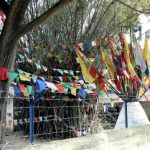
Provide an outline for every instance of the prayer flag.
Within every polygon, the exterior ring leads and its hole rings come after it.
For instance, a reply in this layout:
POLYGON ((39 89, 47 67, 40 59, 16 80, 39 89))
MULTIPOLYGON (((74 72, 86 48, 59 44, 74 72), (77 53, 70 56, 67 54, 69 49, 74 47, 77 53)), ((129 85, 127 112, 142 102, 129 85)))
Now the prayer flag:
POLYGON ((148 37, 146 33, 145 36, 145 40, 143 52, 143 58, 145 61, 149 58, 150 54, 150 49, 148 43, 148 37))
POLYGON ((93 83, 95 79, 89 74, 88 70, 84 61, 81 56, 81 54, 75 45, 75 49, 77 56, 78 57, 81 68, 83 76, 85 81, 89 83, 93 83))
POLYGON ((63 75, 63 73, 64 73, 62 69, 57 69, 58 72, 63 75))
POLYGON ((46 82, 47 87, 51 89, 53 91, 57 91, 57 88, 54 83, 46 82))
POLYGON ((13 81, 19 74, 15 72, 11 71, 9 71, 9 81, 13 81))
POLYGON ((18 85, 20 89, 23 94, 23 96, 28 96, 28 92, 25 86, 23 85, 25 84, 20 84, 22 83, 18 84, 18 85))
POLYGON ((6 68, 0 68, 0 80, 2 80, 0 81, 9 79, 8 69, 6 68))
POLYGON ((146 69, 146 66, 144 60, 142 56, 141 50, 139 49, 141 49, 140 45, 137 44, 135 47, 135 51, 134 52, 135 58, 137 65, 139 65, 141 69, 142 72, 144 73, 146 69))
POLYGON ((32 86, 27 86, 27 88, 28 94, 34 96, 34 90, 32 86))
POLYGON ((80 89, 79 88, 78 93, 83 99, 86 99, 87 94, 85 90, 86 89, 80 89))
POLYGON ((106 51, 102 50, 102 56, 107 67, 108 71, 110 74, 111 78, 113 78, 114 80, 115 76, 114 78, 115 72, 115 68, 114 64, 110 61, 110 58, 106 51))
POLYGON ((20 80, 24 81, 28 81, 28 82, 32 79, 28 76, 30 75, 25 74, 21 74, 19 75, 20 79, 20 80))
POLYGON ((76 88, 72 87, 71 90, 71 94, 75 96, 76 96, 76 88))
POLYGON ((32 79, 34 83, 35 83, 37 79, 37 75, 32 75, 32 79))
POLYGON ((125 36, 124 32, 123 34, 122 32, 121 37, 122 45, 124 49, 124 51, 123 51, 126 64, 127 64, 127 67, 131 75, 132 73, 133 77, 135 75, 136 76, 135 70, 134 69, 131 63, 130 58, 130 53, 127 42, 125 36))
POLYGON ((15 86, 13 86, 16 96, 21 97, 22 95, 21 91, 18 86, 13 85, 15 86))
POLYGON ((59 93, 65 93, 64 87, 60 84, 55 84, 56 87, 59 93))
POLYGON ((37 79, 36 84, 36 90, 39 92, 41 92, 46 89, 46 86, 45 81, 37 79))

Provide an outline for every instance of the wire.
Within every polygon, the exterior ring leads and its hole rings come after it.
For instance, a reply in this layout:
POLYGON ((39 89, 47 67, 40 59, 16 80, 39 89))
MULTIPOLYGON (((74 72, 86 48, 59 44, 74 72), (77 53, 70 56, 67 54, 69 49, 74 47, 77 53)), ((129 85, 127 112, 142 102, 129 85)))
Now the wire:
POLYGON ((133 10, 137 12, 146 14, 150 14, 150 12, 141 11, 136 9, 125 3, 119 0, 115 0, 120 3, 133 10))

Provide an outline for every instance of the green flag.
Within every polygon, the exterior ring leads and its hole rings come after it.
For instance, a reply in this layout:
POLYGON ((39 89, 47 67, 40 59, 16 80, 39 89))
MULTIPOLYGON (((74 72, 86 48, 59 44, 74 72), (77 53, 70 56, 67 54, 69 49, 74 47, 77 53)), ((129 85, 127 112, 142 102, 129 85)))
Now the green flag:
POLYGON ((9 81, 13 81, 19 74, 15 72, 11 71, 9 71, 9 81))
POLYGON ((34 96, 34 90, 32 86, 27 86, 27 88, 28 94, 34 96))

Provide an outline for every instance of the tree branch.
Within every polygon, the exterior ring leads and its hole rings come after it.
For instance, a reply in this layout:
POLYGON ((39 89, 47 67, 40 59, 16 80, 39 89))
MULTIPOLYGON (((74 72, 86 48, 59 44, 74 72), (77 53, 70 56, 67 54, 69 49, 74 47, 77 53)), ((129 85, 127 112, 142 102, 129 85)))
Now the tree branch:
POLYGON ((145 10, 138 10, 123 2, 119 0, 115 0, 115 1, 120 3, 133 10, 140 13, 150 14, 150 11, 148 12, 143 11, 145 10))
POLYGON ((0 8, 4 13, 7 17, 9 7, 8 3, 4 0, 1 0, 0 3, 0 8))
POLYGON ((45 23, 49 20, 51 19, 61 11, 65 6, 73 1, 74 0, 61 0, 54 5, 48 10, 40 16, 23 27, 17 31, 17 35, 20 37, 32 30, 34 28, 40 25, 45 23))

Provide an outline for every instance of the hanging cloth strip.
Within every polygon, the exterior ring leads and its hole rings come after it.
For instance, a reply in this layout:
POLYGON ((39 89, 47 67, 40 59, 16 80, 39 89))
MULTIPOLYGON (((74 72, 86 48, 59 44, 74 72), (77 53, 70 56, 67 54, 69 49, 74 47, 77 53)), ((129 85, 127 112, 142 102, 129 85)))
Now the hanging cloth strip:
POLYGON ((2 80, 0 81, 9 79, 8 69, 6 68, 0 68, 0 80, 2 80))

